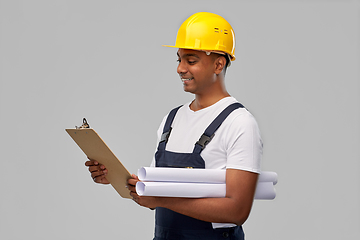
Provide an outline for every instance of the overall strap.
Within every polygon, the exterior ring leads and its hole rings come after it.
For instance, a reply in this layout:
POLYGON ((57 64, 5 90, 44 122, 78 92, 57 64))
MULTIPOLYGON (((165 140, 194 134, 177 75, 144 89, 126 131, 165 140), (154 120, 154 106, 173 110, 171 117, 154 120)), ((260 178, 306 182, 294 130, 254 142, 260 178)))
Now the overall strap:
POLYGON ((192 152, 200 153, 212 139, 214 136, 216 131, 231 112, 232 112, 236 109, 240 108, 244 108, 244 106, 240 103, 233 103, 223 110, 213 121, 207 128, 200 138, 195 144, 194 151, 192 152))
POLYGON ((172 129, 171 126, 176 114, 178 110, 182 105, 180 106, 175 108, 169 113, 163 129, 163 132, 161 138, 159 142, 158 149, 162 148, 165 149, 165 146, 167 142, 170 135, 172 129))

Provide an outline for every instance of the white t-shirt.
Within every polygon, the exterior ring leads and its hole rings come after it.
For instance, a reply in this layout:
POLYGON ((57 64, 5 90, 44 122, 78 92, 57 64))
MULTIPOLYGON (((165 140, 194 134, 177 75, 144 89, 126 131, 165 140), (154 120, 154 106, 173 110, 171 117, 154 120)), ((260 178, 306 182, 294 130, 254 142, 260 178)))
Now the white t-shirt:
MULTIPOLYGON (((262 153, 262 142, 259 129, 256 121, 252 114, 244 108, 240 108, 233 111, 224 121, 215 133, 214 137, 201 153, 201 157, 205 160, 205 168, 214 169, 236 169, 260 173, 260 165, 262 153)), ((179 109, 172 124, 172 130, 166 146, 167 151, 183 153, 190 153, 194 150, 194 145, 199 139, 206 129, 211 123, 225 108, 238 100, 232 97, 227 97, 206 108, 194 112, 189 107, 191 102, 186 104, 179 109)), ((167 117, 165 116, 157 132, 158 140, 160 140, 167 117)), ((151 165, 155 167, 155 157, 151 165)))
MULTIPOLYGON (((205 168, 210 169, 236 169, 260 173, 260 165, 262 154, 262 142, 259 129, 256 121, 252 114, 244 108, 238 108, 228 116, 217 130, 214 137, 201 153, 201 156, 205 162, 205 168)), ((172 130, 166 146, 167 151, 183 153, 189 153, 193 152, 194 146, 206 129, 217 116, 228 106, 238 101, 232 97, 227 97, 206 108, 196 111, 192 111, 189 106, 191 102, 186 104, 179 109, 172 124, 172 130)), ((213 228, 234 227, 236 224, 226 223, 212 223, 213 228)), ((167 117, 165 116, 157 132, 159 143, 167 117)), ((154 156, 151 166, 155 167, 155 158, 154 156)))

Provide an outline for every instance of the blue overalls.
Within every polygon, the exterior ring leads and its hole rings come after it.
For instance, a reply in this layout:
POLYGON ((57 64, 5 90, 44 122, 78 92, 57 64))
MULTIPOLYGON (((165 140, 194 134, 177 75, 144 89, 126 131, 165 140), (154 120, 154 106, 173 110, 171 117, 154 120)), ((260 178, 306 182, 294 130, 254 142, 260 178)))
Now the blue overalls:
MULTIPOLYGON (((156 208, 155 225, 155 236, 153 240, 189 240, 193 239, 200 240, 215 240, 219 239, 244 240, 244 234, 241 226, 237 226, 232 228, 221 228, 213 229, 212 223, 203 221, 180 214, 168 209, 158 207, 156 208)), ((170 152, 165 150, 167 141, 171 131, 171 126, 177 111, 181 106, 174 109, 170 112, 164 126, 163 133, 155 155, 156 163, 156 167, 180 167, 201 168, 205 168, 205 163, 200 154, 201 152, 213 137, 215 132, 230 113, 235 109, 243 107, 240 103, 235 103, 230 105, 221 112, 208 127, 204 133, 196 144, 192 153, 182 153, 170 152)))

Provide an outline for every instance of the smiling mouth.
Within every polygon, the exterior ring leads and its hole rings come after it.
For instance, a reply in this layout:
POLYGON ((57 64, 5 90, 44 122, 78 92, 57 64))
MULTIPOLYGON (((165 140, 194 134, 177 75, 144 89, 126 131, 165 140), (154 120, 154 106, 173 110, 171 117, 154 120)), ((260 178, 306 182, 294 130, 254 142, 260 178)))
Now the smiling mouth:
POLYGON ((184 83, 193 79, 194 78, 181 78, 181 81, 184 83))

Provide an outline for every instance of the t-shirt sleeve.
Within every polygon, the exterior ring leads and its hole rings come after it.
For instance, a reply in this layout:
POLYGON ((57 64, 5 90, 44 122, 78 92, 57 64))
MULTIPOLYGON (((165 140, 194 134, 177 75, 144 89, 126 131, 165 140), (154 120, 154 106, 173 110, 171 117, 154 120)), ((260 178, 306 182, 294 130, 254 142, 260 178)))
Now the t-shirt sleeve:
POLYGON ((229 169, 236 169, 248 171, 258 173, 260 173, 261 162, 263 146, 259 128, 257 123, 254 117, 249 113, 247 114, 241 114, 235 117, 232 122, 226 134, 227 135, 226 139, 228 139, 226 142, 227 161, 226 168, 229 169))

